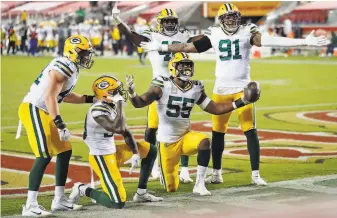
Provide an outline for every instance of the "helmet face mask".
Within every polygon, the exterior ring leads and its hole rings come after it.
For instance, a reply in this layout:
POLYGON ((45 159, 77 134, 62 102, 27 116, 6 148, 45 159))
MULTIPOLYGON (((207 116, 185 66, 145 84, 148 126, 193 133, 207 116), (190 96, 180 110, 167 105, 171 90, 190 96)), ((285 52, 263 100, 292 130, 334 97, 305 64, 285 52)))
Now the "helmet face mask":
POLYGON ((160 22, 162 30, 163 33, 170 36, 176 34, 178 32, 179 24, 178 18, 174 17, 169 17, 167 18, 162 18, 160 22))
POLYGON ((184 60, 173 64, 174 68, 175 66, 176 72, 176 77, 184 81, 189 81, 190 79, 194 74, 194 62, 190 60, 184 60))
POLYGON ((77 64, 82 67, 88 69, 90 69, 93 65, 94 61, 90 59, 92 59, 93 50, 92 49, 88 50, 81 50, 80 48, 76 48, 75 50, 77 53, 78 54, 77 59, 77 64))
POLYGON ((230 33, 232 33, 236 31, 239 27, 241 23, 241 16, 240 12, 236 11, 230 11, 218 17, 220 23, 223 29, 230 33))

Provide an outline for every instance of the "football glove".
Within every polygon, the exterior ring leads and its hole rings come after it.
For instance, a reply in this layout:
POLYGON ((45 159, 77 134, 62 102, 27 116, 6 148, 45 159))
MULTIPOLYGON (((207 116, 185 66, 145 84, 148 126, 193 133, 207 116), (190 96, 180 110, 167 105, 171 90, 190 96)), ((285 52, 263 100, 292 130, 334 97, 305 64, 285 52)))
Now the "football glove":
POLYGON ((140 164, 140 155, 138 154, 133 154, 131 158, 127 161, 123 163, 126 164, 131 164, 130 170, 129 173, 131 175, 133 171, 134 168, 139 166, 140 164))
POLYGON ((54 122, 58 130, 59 137, 61 141, 68 141, 71 135, 70 131, 66 128, 66 124, 63 121, 60 115, 57 115, 54 120, 54 122))
POLYGON ((165 52, 168 51, 168 45, 160 44, 156 41, 155 40, 148 42, 141 42, 140 45, 144 50, 144 52, 157 51, 165 52))
POLYGON ((116 25, 120 24, 122 21, 120 17, 119 18, 120 12, 119 8, 118 10, 117 7, 117 3, 115 3, 115 5, 112 10, 112 16, 114 21, 116 25))
POLYGON ((129 76, 130 75, 126 75, 126 85, 129 92, 129 93, 133 93, 135 92, 135 88, 134 77, 133 75, 129 76))
POLYGON ((313 30, 305 39, 305 45, 310 46, 324 46, 330 44, 330 42, 325 36, 321 36, 317 37, 314 36, 315 30, 313 30))

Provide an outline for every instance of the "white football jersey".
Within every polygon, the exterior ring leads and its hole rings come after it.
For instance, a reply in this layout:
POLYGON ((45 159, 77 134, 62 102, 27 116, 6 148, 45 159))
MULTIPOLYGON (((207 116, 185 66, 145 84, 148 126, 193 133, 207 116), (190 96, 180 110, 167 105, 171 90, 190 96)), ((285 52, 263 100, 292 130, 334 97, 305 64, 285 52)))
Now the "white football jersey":
POLYGON ((100 25, 93 25, 91 29, 90 30, 90 37, 95 38, 101 38, 102 36, 101 32, 102 28, 102 26, 100 25))
POLYGON ((37 107, 47 112, 47 108, 45 102, 45 96, 49 83, 49 77, 50 79, 49 71, 54 70, 65 76, 67 79, 62 88, 60 93, 57 98, 59 104, 62 102, 64 98, 70 94, 74 88, 78 80, 79 70, 77 66, 66 57, 59 57, 53 59, 42 71, 30 87, 30 91, 28 93, 24 98, 23 102, 27 102, 32 104, 37 107))
POLYGON ((37 34, 38 40, 45 40, 46 36, 46 31, 44 27, 41 28, 40 26, 38 29, 37 27, 37 34))
POLYGON ((112 119, 115 119, 116 115, 116 112, 112 105, 102 101, 98 101, 91 106, 86 116, 84 130, 83 138, 86 144, 88 145, 91 155, 102 155, 111 154, 116 152, 116 146, 115 146, 113 133, 106 130, 94 120, 94 118, 102 115, 111 116, 112 119))
POLYGON ((70 35, 73 36, 74 35, 78 35, 79 33, 79 29, 78 25, 70 25, 69 27, 70 31, 70 35))
POLYGON ((54 40, 54 28, 50 25, 46 25, 45 27, 46 35, 46 39, 47 41, 52 40, 54 40))
POLYGON ((159 118, 158 135, 157 137, 159 142, 172 143, 177 141, 185 134, 190 130, 190 114, 193 107, 198 101, 204 88, 203 84, 199 81, 195 80, 190 82, 189 86, 185 88, 185 91, 176 85, 173 79, 166 77, 157 77, 152 80, 152 85, 162 88, 162 97, 156 101, 158 116, 159 118))
MULTIPOLYGON (((152 51, 147 53, 150 60, 152 66, 153 74, 153 78, 160 76, 169 77, 170 75, 169 71, 168 70, 168 63, 172 56, 172 52, 164 52, 152 51)), ((162 34, 157 31, 150 29, 144 31, 142 35, 152 41, 154 40, 160 43, 161 44, 167 44, 186 43, 190 37, 188 31, 186 30, 182 31, 178 31, 175 35, 171 36, 167 36, 162 34)))
POLYGON ((210 39, 212 46, 215 51, 216 55, 216 80, 213 92, 217 94, 233 94, 231 93, 227 93, 234 89, 233 93, 240 91, 250 82, 250 51, 251 47, 250 40, 252 35, 259 31, 255 24, 249 24, 247 25, 241 25, 237 31, 237 32, 232 35, 228 35, 222 30, 220 26, 210 27, 204 34, 210 39))
POLYGON ((90 38, 90 32, 91 26, 92 25, 88 24, 81 23, 79 26, 79 31, 80 35, 81 35, 87 38, 90 38))

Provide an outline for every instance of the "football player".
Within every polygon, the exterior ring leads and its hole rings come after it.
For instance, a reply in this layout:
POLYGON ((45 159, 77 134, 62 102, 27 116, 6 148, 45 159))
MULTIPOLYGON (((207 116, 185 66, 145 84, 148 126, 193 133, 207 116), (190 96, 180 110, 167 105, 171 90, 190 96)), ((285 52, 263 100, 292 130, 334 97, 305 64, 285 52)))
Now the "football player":
POLYGON ((38 204, 37 198, 38 192, 45 170, 53 156, 57 156, 55 178, 56 178, 55 191, 55 196, 52 202, 51 207, 52 211, 63 210, 77 210, 81 208, 81 205, 69 203, 64 191, 67 177, 69 163, 72 153, 72 148, 69 139, 71 135, 67 127, 60 114, 59 108, 59 104, 63 102, 75 104, 90 103, 94 103, 94 96, 82 95, 72 92, 78 80, 80 67, 90 69, 94 63, 91 59, 93 49, 89 40, 82 36, 76 35, 68 38, 65 42, 63 57, 54 58, 42 71, 30 87, 30 90, 24 98, 19 108, 19 117, 27 132, 29 143, 36 158, 29 175, 28 196, 26 203, 23 207, 22 216, 47 216, 52 214, 38 204))
MULTIPOLYGON (((184 30, 184 31, 179 30, 179 18, 174 10, 166 8, 160 11, 156 16, 157 24, 157 29, 155 30, 150 28, 146 30, 141 34, 131 31, 127 25, 123 23, 119 16, 119 11, 115 6, 112 11, 113 17, 120 30, 137 46, 140 47, 140 43, 143 42, 155 41, 164 45, 189 42, 194 40, 194 38, 190 38, 188 31, 184 30)), ((168 71, 168 62, 172 56, 172 52, 156 52, 151 51, 148 54, 153 70, 153 78, 160 76, 169 77, 170 73, 168 71)), ((150 143, 155 144, 156 140, 156 134, 158 127, 158 116, 155 101, 153 104, 149 105, 147 117, 148 117, 147 126, 145 133, 145 140, 150 143)), ((180 178, 183 183, 193 182, 189 175, 188 166, 188 156, 183 156, 181 162, 181 169, 180 178)), ((159 178, 159 171, 158 164, 155 164, 152 174, 154 178, 159 178)))
MULTIPOLYGON (((280 46, 284 47, 303 46, 322 46, 327 44, 328 40, 325 38, 313 36, 313 32, 304 39, 294 39, 282 37, 275 37, 261 34, 255 24, 241 25, 241 15, 239 10, 233 3, 226 3, 221 6, 218 12, 219 26, 210 27, 202 38, 192 43, 176 44, 163 45, 155 41, 149 42, 142 42, 142 46, 145 51, 174 52, 184 52, 201 53, 213 48, 216 54, 216 79, 212 99, 215 103, 223 103, 230 102, 241 97, 243 89, 250 81, 250 50, 253 45, 258 46, 280 46)), ((254 104, 250 104, 237 110, 238 117, 240 121, 241 128, 247 139, 247 145, 250 156, 252 175, 252 183, 258 185, 266 185, 267 183, 261 178, 259 173, 260 149, 255 120, 255 108, 254 104)), ((212 134, 212 152, 213 170, 212 174, 206 181, 210 183, 223 183, 221 163, 224 146, 224 136, 227 130, 229 119, 232 113, 227 113, 222 115, 212 115, 212 122, 213 129, 212 134)))
POLYGON ((95 96, 98 101, 91 106, 86 116, 83 139, 90 149, 89 160, 90 165, 100 180, 103 191, 99 191, 91 188, 84 184, 80 183, 75 184, 69 198, 72 203, 77 203, 81 195, 94 199, 98 203, 109 208, 120 208, 124 207, 126 199, 126 193, 119 168, 124 164, 131 164, 130 174, 134 167, 138 166, 141 158, 141 165, 138 189, 133 199, 136 202, 153 202, 162 201, 163 198, 154 196, 146 192, 148 179, 150 175, 157 154, 157 150, 156 146, 145 142, 136 142, 126 124, 126 118, 123 112, 122 103, 127 100, 127 95, 123 88, 123 84, 117 78, 110 76, 104 75, 95 80, 92 87, 95 96), (114 140, 114 134, 118 134, 123 135, 126 144, 120 145, 115 145, 114 140))
POLYGON ((210 158, 210 139, 203 133, 195 132, 190 130, 190 113, 196 103, 201 109, 209 113, 217 115, 224 114, 237 108, 241 108, 250 103, 258 100, 260 91, 257 83, 253 82, 249 83, 255 87, 246 87, 246 93, 233 101, 220 104, 216 103, 207 97, 205 93, 203 84, 197 80, 191 80, 194 74, 194 63, 187 54, 178 52, 174 54, 168 65, 171 76, 169 77, 160 76, 153 79, 150 87, 147 92, 139 96, 135 91, 135 85, 132 77, 127 76, 127 83, 130 99, 134 107, 139 108, 147 106, 156 101, 156 105, 159 117, 158 136, 158 141, 159 157, 161 173, 161 180, 167 192, 173 192, 177 190, 179 184, 178 171, 178 166, 181 155, 193 155, 197 153, 197 177, 193 192, 202 195, 210 195, 211 193, 206 189, 205 184, 206 171, 210 158))

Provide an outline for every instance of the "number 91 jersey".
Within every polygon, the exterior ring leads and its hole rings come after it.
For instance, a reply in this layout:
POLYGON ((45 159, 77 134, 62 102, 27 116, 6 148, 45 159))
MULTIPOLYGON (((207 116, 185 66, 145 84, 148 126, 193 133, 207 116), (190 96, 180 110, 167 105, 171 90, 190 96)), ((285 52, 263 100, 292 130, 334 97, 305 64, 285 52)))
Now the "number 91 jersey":
MULTIPOLYGON (((148 52, 148 55, 152 66, 153 74, 153 78, 160 76, 169 77, 170 75, 169 71, 168 70, 168 63, 172 56, 172 52, 166 52, 150 51, 152 52, 148 52)), ((178 31, 175 35, 171 36, 164 35, 157 31, 150 29, 143 31, 142 36, 143 36, 147 38, 151 41, 156 41, 161 44, 165 44, 170 45, 168 44, 186 43, 190 37, 188 31, 186 30, 182 31, 178 31)))
POLYGON ((53 59, 42 71, 35 81, 33 83, 30 88, 30 90, 24 98, 23 103, 30 103, 39 108, 47 112, 47 108, 45 102, 46 93, 49 83, 50 76, 49 73, 52 70, 56 71, 63 75, 67 78, 57 98, 59 104, 63 101, 64 97, 68 96, 72 91, 77 83, 79 71, 78 67, 66 57, 59 57, 53 59))
POLYGON ((246 25, 241 25, 235 33, 231 35, 227 35, 222 29, 221 27, 210 27, 204 34, 210 39, 212 46, 215 51, 216 55, 216 80, 214 89, 214 93, 219 94, 223 94, 217 91, 225 87, 228 88, 242 88, 248 84, 250 80, 250 51, 251 47, 250 40, 252 35, 258 32, 258 27, 254 24, 248 24, 246 25))
POLYGON ((159 142, 168 143, 172 143, 177 141, 186 133, 190 130, 190 114, 192 109, 195 104, 200 98, 201 94, 204 89, 203 84, 199 81, 190 81, 189 85, 185 89, 181 89, 174 81, 172 77, 171 78, 165 77, 157 77, 152 80, 152 86, 156 86, 162 89, 162 95, 160 99, 156 102, 159 120, 158 133, 157 137, 159 142))

